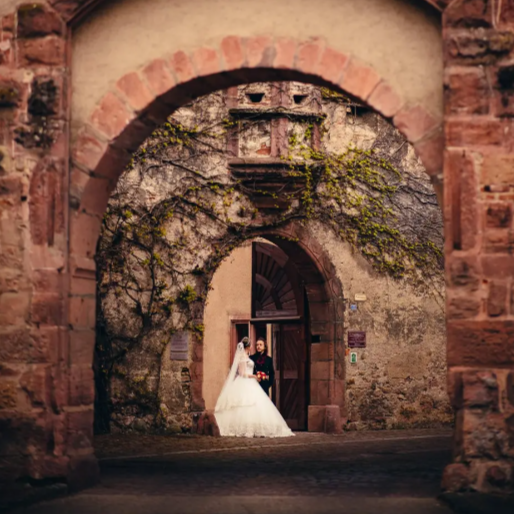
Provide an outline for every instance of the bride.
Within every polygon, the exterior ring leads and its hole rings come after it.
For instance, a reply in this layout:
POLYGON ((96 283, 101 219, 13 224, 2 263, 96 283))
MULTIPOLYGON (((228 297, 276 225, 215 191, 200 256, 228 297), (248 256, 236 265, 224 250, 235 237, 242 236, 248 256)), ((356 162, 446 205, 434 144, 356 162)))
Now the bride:
POLYGON ((249 358, 250 344, 248 337, 244 337, 242 341, 238 343, 237 348, 232 366, 218 399, 215 409, 215 415, 221 436, 252 437, 288 437, 294 435, 273 403, 260 386, 254 373, 254 362, 249 358))

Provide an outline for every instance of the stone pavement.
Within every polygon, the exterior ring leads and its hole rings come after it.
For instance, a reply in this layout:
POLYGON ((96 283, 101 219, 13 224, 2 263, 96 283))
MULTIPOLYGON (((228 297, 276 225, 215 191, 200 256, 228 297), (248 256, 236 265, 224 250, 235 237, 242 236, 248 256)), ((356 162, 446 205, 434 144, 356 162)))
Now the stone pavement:
POLYGON ((451 460, 451 432, 444 430, 421 430, 415 431, 364 432, 335 435, 299 433, 293 438, 275 440, 216 438, 185 436, 172 437, 158 436, 133 437, 110 436, 98 438, 96 446, 102 469, 102 480, 98 486, 78 494, 17 510, 29 514, 90 514, 104 512, 111 514, 161 513, 172 514, 237 514, 241 513, 312 514, 350 513, 361 514, 448 514, 452 510, 436 501, 443 467, 451 460))

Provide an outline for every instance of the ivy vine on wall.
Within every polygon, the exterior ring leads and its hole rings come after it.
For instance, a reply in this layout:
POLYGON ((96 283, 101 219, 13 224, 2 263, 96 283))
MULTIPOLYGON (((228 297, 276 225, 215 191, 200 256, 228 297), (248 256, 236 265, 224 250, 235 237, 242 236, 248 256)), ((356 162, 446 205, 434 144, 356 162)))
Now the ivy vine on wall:
MULTIPOLYGON (((402 137, 389 125, 374 114, 367 122, 376 124, 377 136, 370 149, 349 145, 339 153, 326 150, 322 141, 331 134, 327 120, 321 126, 321 146, 316 149, 311 145, 314 122, 304 122, 288 139, 289 154, 282 156, 282 173, 295 187, 287 192, 251 189, 227 171, 227 136, 252 137, 257 120, 234 121, 228 117, 224 94, 220 92, 200 99, 178 111, 139 148, 119 181, 105 214, 97 253, 98 279, 97 342, 95 356, 95 371, 97 387, 96 429, 104 432, 112 421, 120 429, 126 428, 126 419, 139 419, 142 430, 165 431, 178 424, 187 430, 187 416, 178 421, 170 408, 170 397, 179 395, 187 409, 191 402, 187 365, 175 371, 180 390, 169 391, 162 379, 166 364, 165 351, 174 332, 186 329, 201 342, 203 332, 203 311, 212 276, 224 258, 244 242, 290 223, 321 223, 362 255, 377 272, 409 283, 420 291, 437 290, 442 278, 442 222, 435 195, 428 181, 402 167, 403 158, 409 149, 402 137), (289 207, 274 211, 256 209, 253 199, 255 194, 286 198, 289 207)), ((342 95, 322 89, 322 104, 328 108, 348 102, 342 95)))

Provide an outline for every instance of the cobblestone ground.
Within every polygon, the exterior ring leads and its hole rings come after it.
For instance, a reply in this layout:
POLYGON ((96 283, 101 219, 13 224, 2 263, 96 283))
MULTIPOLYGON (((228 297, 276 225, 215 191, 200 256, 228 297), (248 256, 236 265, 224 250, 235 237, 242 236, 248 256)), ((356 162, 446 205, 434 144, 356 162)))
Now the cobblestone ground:
POLYGON ((451 511, 436 502, 442 470, 451 458, 451 433, 446 430, 403 431, 347 433, 335 436, 320 434, 298 433, 296 437, 276 440, 196 437, 109 436, 97 438, 96 447, 102 470, 102 481, 98 486, 71 497, 40 504, 21 511, 33 514, 63 513, 86 514, 108 511, 113 514, 151 513, 211 514, 262 513, 337 513, 418 514, 446 513, 451 511))

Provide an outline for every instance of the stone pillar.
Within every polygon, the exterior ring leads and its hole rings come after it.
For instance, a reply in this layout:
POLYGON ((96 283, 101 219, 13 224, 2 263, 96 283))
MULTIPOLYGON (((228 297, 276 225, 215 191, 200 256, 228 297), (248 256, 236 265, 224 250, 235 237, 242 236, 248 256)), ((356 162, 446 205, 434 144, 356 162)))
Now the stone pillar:
MULTIPOLYGON (((91 366, 94 340, 90 334, 69 340, 68 294, 69 284, 68 245, 69 79, 69 31, 60 16, 44 3, 28 3, 19 7, 16 13, 0 19, 0 361, 0 428, 3 444, 1 480, 52 479, 67 481, 71 488, 89 484, 96 480, 98 469, 92 450, 93 386, 91 366)), ((75 309, 77 319, 85 315, 81 309, 75 309)))
POLYGON ((514 4, 509 2, 454 0, 443 13, 445 68, 446 151, 444 167, 447 289, 448 375, 449 390, 456 417, 454 464, 449 465, 444 473, 443 486, 446 490, 477 490, 485 492, 504 492, 514 490, 514 285, 513 231, 514 167, 514 4))

